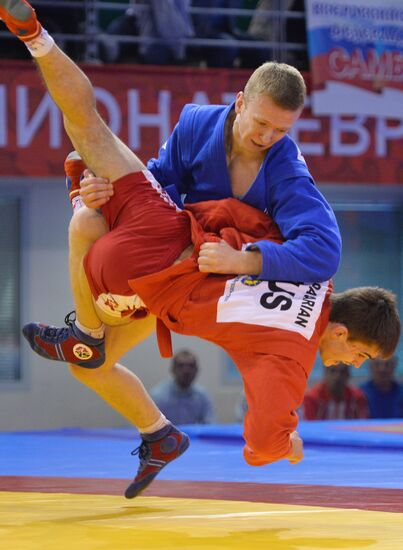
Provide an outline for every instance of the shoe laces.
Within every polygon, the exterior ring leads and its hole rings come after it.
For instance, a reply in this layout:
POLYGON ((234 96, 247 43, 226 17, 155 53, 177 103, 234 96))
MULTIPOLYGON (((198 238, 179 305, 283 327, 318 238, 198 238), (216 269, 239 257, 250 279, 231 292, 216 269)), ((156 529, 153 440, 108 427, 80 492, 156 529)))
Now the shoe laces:
POLYGON ((131 455, 134 456, 138 455, 140 460, 139 473, 143 470, 147 463, 147 461, 151 453, 150 447, 147 441, 143 440, 142 439, 142 443, 135 449, 131 452, 131 455))
POLYGON ((43 333, 44 336, 51 341, 58 342, 62 339, 66 338, 70 334, 71 326, 74 322, 76 317, 75 310, 66 315, 65 320, 67 327, 58 328, 51 326, 44 328, 43 333))
POLYGON ((73 311, 69 312, 65 317, 65 324, 70 327, 76 320, 76 313, 74 309, 73 311))

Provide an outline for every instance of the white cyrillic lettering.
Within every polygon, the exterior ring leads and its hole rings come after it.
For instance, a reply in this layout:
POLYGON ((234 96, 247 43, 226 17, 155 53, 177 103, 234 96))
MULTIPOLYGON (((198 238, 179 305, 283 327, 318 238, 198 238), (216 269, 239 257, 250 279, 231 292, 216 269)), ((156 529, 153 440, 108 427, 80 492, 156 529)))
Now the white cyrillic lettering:
POLYGON ((49 146, 54 149, 61 147, 61 115, 59 109, 53 101, 48 93, 46 93, 37 108, 30 120, 28 120, 28 86, 16 86, 16 136, 17 146, 23 148, 28 147, 31 143, 35 135, 39 130, 44 121, 47 116, 49 117, 49 146))
MULTIPOLYGON (((321 121, 318 119, 308 119, 303 117, 298 119, 290 131, 289 134, 298 145, 303 155, 322 156, 325 152, 324 145, 321 143, 303 142, 300 138, 300 133, 305 131, 310 132, 321 132, 321 121)), ((305 107, 311 107, 311 101, 310 97, 307 97, 305 103, 305 107)))
POLYGON ((400 125, 388 126, 387 121, 384 117, 379 117, 376 119, 375 134, 376 139, 375 146, 376 156, 381 157, 385 157, 387 154, 387 146, 388 140, 392 139, 395 140, 403 138, 403 121, 400 121, 400 125))
POLYGON ((337 156, 358 156, 365 153, 368 148, 370 141, 370 136, 368 131, 364 126, 367 117, 362 116, 357 116, 350 120, 343 120, 338 116, 330 116, 330 154, 337 156), (351 134, 357 137, 355 143, 342 143, 342 134, 351 134))
POLYGON ((200 105, 209 105, 210 101, 208 97, 207 92, 203 91, 196 91, 193 96, 191 103, 194 103, 200 105))
POLYGON ((135 150, 141 149, 140 127, 156 127, 160 129, 159 143, 163 143, 168 139, 170 132, 170 109, 171 91, 160 91, 158 95, 158 114, 146 114, 140 113, 139 104, 139 92, 136 90, 129 90, 128 95, 128 135, 129 147, 135 150))

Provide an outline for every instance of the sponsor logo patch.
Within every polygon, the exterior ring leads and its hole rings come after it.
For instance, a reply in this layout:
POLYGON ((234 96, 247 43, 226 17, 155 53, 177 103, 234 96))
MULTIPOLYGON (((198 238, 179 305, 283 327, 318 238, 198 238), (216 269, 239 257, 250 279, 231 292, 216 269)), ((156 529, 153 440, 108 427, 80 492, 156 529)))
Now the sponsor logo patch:
POLYGON ((89 347, 82 343, 77 343, 73 348, 73 352, 74 356, 81 360, 87 360, 91 358, 93 356, 93 352, 90 347, 89 347))
POLYGON ((240 280, 241 283, 247 286, 256 286, 263 282, 261 280, 248 276, 244 276, 246 277, 242 277, 240 280))

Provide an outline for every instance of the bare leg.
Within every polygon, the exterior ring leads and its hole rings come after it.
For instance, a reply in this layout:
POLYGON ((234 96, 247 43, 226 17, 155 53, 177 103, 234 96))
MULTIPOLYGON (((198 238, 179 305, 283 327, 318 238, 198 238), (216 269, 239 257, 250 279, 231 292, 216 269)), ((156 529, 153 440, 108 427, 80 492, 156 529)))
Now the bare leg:
POLYGON ((139 378, 132 372, 116 362, 125 353, 151 334, 155 327, 155 319, 152 315, 142 320, 134 321, 122 326, 114 327, 106 326, 106 362, 98 369, 87 369, 70 364, 70 370, 74 377, 94 391, 105 401, 137 428, 140 432, 146 431, 148 427, 156 423, 162 415, 148 394, 139 378))
MULTIPOLYGON (((145 430, 156 422, 161 417, 161 413, 149 396, 139 378, 133 373, 117 362, 127 351, 149 336, 155 328, 155 318, 150 316, 142 320, 132 321, 125 325, 116 327, 106 326, 106 360, 102 367, 95 369, 87 369, 74 365, 70 365, 70 370, 74 377, 94 391, 105 401, 130 422, 140 431, 145 430)), ((94 242, 108 230, 103 216, 93 210, 82 208, 75 213, 70 224, 69 235, 70 271, 71 284, 76 310, 77 319, 88 328, 95 329, 101 326, 103 320, 106 324, 116 322, 114 318, 109 319, 98 310, 94 304, 83 266, 83 259, 94 242)))
POLYGON ((145 166, 128 147, 116 137, 102 120, 95 107, 95 99, 92 86, 88 78, 55 44, 47 55, 35 59, 50 94, 64 115, 65 127, 74 146, 88 167, 95 173, 107 178, 112 182, 134 171, 144 170, 145 166))

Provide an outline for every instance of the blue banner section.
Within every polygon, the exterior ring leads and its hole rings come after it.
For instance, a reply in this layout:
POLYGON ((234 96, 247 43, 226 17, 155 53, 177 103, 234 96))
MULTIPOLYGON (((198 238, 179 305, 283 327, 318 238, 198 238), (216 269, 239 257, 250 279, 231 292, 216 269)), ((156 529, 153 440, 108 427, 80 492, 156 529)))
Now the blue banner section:
MULTIPOLYGON (((338 38, 337 44, 329 32, 329 28, 318 28, 310 31, 308 35, 309 50, 311 58, 319 55, 323 55, 329 52, 334 47, 341 48, 351 52, 357 48, 357 44, 346 38, 338 38)), ((384 52, 391 52, 395 51, 395 47, 391 44, 381 43, 374 44, 369 42, 368 45, 359 47, 364 52, 373 49, 380 55, 384 52)))
POLYGON ((308 46, 312 76, 312 104, 314 115, 371 115, 403 119, 403 0, 355 0, 353 3, 347 0, 306 0, 308 46))

